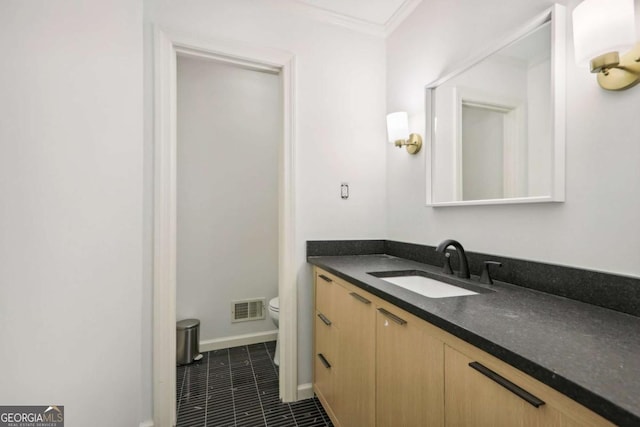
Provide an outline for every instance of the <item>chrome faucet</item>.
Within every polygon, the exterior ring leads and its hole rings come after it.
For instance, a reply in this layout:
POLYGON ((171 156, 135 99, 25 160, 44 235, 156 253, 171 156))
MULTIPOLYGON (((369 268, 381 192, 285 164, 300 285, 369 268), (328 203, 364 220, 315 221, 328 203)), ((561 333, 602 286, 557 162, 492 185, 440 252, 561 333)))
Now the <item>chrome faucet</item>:
POLYGON ((453 246, 455 248, 458 255, 460 267, 458 274, 459 277, 464 278, 470 278, 470 276, 467 257, 463 247, 458 241, 452 239, 447 239, 442 242, 437 246, 436 251, 444 253, 449 246, 453 246))

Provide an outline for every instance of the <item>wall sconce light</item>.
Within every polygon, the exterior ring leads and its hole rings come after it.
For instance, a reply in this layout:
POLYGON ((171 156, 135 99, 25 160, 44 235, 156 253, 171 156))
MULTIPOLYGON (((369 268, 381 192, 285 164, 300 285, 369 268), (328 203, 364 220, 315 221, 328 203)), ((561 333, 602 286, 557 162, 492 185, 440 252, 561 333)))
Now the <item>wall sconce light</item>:
POLYGON ((573 27, 575 54, 576 61, 580 66, 590 63, 591 73, 597 73, 598 82, 602 88, 613 91, 624 90, 629 88, 640 82, 640 45, 637 41, 635 23, 634 0, 585 0, 573 10, 573 27), (624 53, 621 57, 620 52, 624 53))
POLYGON ((406 146, 406 150, 411 154, 415 154, 419 152, 422 146, 422 139, 420 135, 415 133, 409 134, 408 125, 408 116, 406 112, 395 112, 387 115, 387 127, 388 141, 395 144, 396 147, 406 146))

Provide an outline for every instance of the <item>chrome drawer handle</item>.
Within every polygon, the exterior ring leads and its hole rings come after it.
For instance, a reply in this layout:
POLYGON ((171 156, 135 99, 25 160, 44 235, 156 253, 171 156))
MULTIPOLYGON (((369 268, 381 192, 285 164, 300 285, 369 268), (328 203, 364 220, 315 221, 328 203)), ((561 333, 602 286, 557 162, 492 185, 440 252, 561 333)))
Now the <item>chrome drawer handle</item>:
POLYGON ((365 304, 371 304, 371 301, 354 292, 352 292, 349 294, 357 300, 365 304))
POLYGON ((408 322, 383 308, 378 308, 378 311, 395 322, 401 325, 404 325, 408 322))
POLYGON ((326 316, 321 313, 317 314, 317 315, 322 321, 325 325, 330 326, 332 323, 326 316))
POLYGON ((533 406, 537 408, 545 404, 545 402, 498 374, 478 362, 470 362, 469 366, 487 377, 513 393, 533 406))
POLYGON ((322 274, 321 274, 317 277, 319 277, 326 281, 326 282, 330 282, 334 281, 330 278, 322 274))

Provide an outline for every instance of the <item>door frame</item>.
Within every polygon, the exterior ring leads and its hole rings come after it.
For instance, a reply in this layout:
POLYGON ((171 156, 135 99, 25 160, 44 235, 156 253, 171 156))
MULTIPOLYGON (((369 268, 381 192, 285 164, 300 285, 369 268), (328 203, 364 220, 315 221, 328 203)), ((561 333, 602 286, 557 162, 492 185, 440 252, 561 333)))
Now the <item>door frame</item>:
POLYGON ((177 55, 203 57, 252 69, 277 71, 281 77, 283 120, 282 135, 279 151, 279 272, 278 287, 280 306, 279 336, 280 340, 280 397, 284 402, 297 401, 297 296, 295 258, 295 205, 294 201, 295 119, 295 56, 290 53, 268 48, 261 48, 238 42, 194 38, 193 36, 171 32, 155 25, 154 30, 154 190, 153 317, 153 418, 155 427, 170 427, 176 424, 176 251, 177 201, 176 197, 177 147, 177 55))
POLYGON ((453 101, 453 125, 452 140, 455 145, 453 157, 454 170, 453 183, 455 201, 463 201, 463 134, 462 127, 463 117, 462 110, 463 106, 469 106, 497 112, 504 114, 503 120, 503 134, 504 138, 503 149, 503 197, 508 198, 518 197, 513 194, 520 194, 523 187, 526 188, 528 167, 526 161, 527 144, 526 125, 526 104, 520 99, 504 97, 464 86, 457 86, 452 89, 453 101))

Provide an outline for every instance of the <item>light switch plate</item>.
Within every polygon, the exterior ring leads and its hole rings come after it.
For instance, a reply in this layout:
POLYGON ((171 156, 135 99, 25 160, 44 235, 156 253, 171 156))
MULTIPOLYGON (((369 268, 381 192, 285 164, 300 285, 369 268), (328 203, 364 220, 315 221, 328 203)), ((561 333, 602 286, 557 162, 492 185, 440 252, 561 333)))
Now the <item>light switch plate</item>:
POLYGON ((348 199, 349 197, 349 187, 348 183, 342 183, 341 186, 341 198, 344 199, 348 199))

